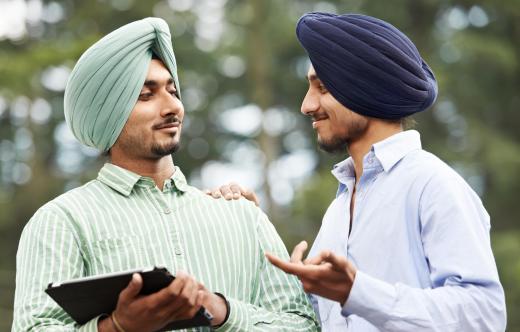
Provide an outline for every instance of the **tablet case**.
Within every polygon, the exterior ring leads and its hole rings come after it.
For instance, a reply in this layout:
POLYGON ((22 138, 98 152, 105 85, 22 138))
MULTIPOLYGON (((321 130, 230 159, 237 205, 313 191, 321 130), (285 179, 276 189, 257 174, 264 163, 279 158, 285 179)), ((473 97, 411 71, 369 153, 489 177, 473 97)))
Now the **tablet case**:
MULTIPOLYGON (((51 283, 45 291, 50 296, 79 324, 84 324, 101 314, 110 314, 116 307, 119 294, 127 286, 131 279, 133 273, 140 273, 143 279, 143 287, 140 294, 144 295, 148 295, 157 291, 169 285, 174 279, 167 269, 162 267, 155 267, 148 269, 141 269, 76 279, 61 283, 51 283)), ((202 326, 209 326, 212 318, 211 314, 202 307, 192 319, 171 322, 163 328, 156 332, 164 331, 202 326)))

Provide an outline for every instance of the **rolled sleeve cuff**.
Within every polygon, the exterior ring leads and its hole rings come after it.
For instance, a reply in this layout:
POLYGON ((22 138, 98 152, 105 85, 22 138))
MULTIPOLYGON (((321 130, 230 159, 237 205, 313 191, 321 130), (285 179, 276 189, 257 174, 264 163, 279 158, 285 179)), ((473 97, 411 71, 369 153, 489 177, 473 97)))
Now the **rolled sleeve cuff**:
POLYGON ((394 286, 385 282, 372 277, 358 270, 356 274, 352 288, 348 298, 342 308, 341 314, 346 317, 352 314, 362 317, 376 326, 383 326, 386 321, 390 318, 390 314, 397 298, 397 293, 394 286))
POLYGON ((228 298, 229 306, 230 310, 228 319, 223 325, 213 330, 220 332, 223 331, 248 331, 249 319, 249 315, 247 307, 241 302, 233 299, 228 298))
POLYGON ((108 315, 101 315, 92 319, 83 325, 79 327, 78 331, 81 332, 98 332, 98 321, 102 318, 106 317, 108 315))

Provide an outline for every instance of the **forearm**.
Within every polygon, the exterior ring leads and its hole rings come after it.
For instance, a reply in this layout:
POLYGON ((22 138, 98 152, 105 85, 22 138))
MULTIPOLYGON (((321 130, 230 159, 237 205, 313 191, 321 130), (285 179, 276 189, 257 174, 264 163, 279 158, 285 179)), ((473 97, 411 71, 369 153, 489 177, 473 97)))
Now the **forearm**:
POLYGON ((369 276, 358 271, 351 293, 342 310, 344 316, 354 314, 363 318, 382 330, 389 331, 483 331, 505 331, 505 310, 500 286, 496 284, 448 284, 444 286, 432 289, 424 289, 414 288, 401 284, 393 285, 369 276))

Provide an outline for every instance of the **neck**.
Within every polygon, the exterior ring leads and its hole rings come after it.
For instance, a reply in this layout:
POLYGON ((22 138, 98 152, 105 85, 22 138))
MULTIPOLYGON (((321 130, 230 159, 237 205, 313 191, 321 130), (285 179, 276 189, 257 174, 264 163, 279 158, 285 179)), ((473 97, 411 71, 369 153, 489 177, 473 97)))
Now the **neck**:
POLYGON ((172 157, 170 155, 155 159, 138 158, 133 156, 123 155, 118 149, 113 149, 110 154, 110 162, 115 165, 123 168, 145 177, 152 178, 158 188, 162 191, 165 180, 171 177, 174 172, 174 165, 172 157))
POLYGON ((372 145, 402 131, 401 123, 391 123, 378 119, 372 118, 369 123, 367 129, 363 135, 354 141, 349 143, 347 148, 348 152, 352 158, 354 163, 356 179, 357 184, 363 173, 363 158, 371 149, 372 145))

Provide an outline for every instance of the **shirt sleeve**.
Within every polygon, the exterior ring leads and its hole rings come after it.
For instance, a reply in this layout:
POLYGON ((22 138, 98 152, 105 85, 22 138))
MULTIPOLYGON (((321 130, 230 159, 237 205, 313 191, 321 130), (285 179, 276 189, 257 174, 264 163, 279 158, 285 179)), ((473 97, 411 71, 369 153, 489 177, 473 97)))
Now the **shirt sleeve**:
POLYGON ((425 289, 414 288, 400 283, 389 283, 372 277, 358 270, 350 295, 342 309, 342 314, 346 316, 354 314, 364 318, 372 324, 386 331, 505 331, 506 317, 504 292, 499 280, 496 266, 490 244, 489 232, 490 226, 489 217, 478 197, 460 177, 454 175, 446 176, 438 174, 427 183, 420 198, 419 215, 424 252, 430 271, 431 288, 425 289))
POLYGON ((303 291, 301 284, 296 277, 286 274, 269 263, 263 253, 270 252, 288 261, 289 257, 285 247, 274 227, 263 213, 260 213, 258 224, 258 233, 260 248, 260 252, 262 264, 260 268, 260 287, 258 297, 258 302, 253 304, 228 298, 230 305, 230 314, 228 320, 216 331, 314 331, 318 331, 319 326, 312 308, 306 295, 303 291))
POLYGON ((16 263, 16 284, 12 332, 35 330, 40 331, 97 331, 97 325, 98 317, 81 326, 77 325, 71 317, 55 302, 44 291, 51 282, 67 280, 83 276, 83 262, 77 242, 67 224, 67 218, 65 214, 50 208, 42 208, 36 213, 23 230, 19 244, 16 263))

